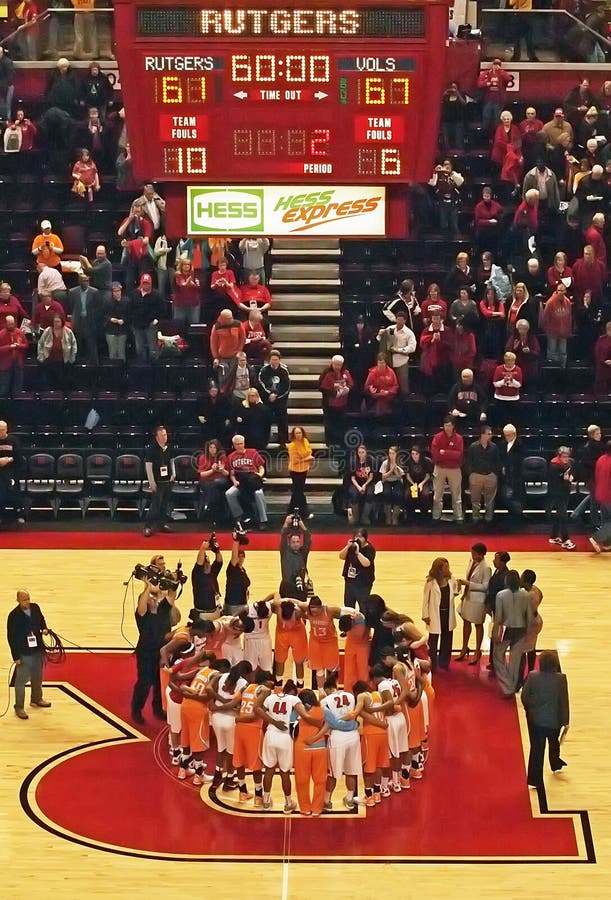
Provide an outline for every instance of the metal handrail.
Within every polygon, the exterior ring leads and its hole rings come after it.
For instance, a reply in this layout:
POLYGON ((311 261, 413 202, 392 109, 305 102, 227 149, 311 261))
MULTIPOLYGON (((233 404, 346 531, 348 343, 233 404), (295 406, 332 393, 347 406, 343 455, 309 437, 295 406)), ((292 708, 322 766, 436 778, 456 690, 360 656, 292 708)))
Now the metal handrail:
POLYGON ((41 13, 31 22, 23 24, 19 26, 0 41, 0 46, 2 46, 6 43, 12 41, 15 36, 22 31, 34 26, 50 17, 50 13, 48 9, 41 13))
POLYGON ((590 32, 596 39, 602 41, 611 52, 611 40, 593 29, 583 21, 568 11, 552 9, 546 10, 517 10, 505 8, 504 9, 492 8, 483 8, 480 13, 508 14, 523 13, 533 14, 538 16, 551 14, 565 16, 571 19, 585 30, 590 32))

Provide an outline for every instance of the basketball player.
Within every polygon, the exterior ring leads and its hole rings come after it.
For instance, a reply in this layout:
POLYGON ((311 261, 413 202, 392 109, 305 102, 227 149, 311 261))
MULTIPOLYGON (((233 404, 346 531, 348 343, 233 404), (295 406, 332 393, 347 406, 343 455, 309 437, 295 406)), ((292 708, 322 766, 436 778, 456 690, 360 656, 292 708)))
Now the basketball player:
POLYGON ((356 810, 356 805, 354 799, 357 787, 357 777, 362 774, 362 764, 361 745, 358 730, 358 723, 351 717, 356 704, 354 695, 350 691, 337 689, 336 675, 331 675, 325 682, 323 688, 325 695, 321 702, 325 718, 325 727, 313 738, 316 740, 328 733, 329 771, 324 807, 326 811, 332 810, 332 795, 338 779, 345 776, 346 792, 343 803, 348 810, 356 810))
POLYGON ((366 623, 364 614, 351 608, 343 608, 338 624, 341 632, 346 633, 344 652, 344 667, 343 680, 344 686, 349 688, 357 681, 365 681, 369 678, 370 630, 366 623))
POLYGON ((404 642, 418 659, 429 659, 428 648, 428 633, 420 631, 410 617, 404 614, 395 612, 387 609, 382 616, 382 621, 383 625, 392 630, 392 639, 395 645, 404 642))
POLYGON ((390 796, 389 782, 390 776, 390 761, 386 712, 392 709, 394 704, 392 698, 384 701, 379 691, 371 691, 367 682, 361 681, 354 684, 354 694, 356 698, 356 705, 353 716, 362 720, 361 738, 365 789, 365 806, 371 807, 382 802, 382 796, 390 796))
POLYGON ((243 619, 238 616, 221 616, 213 620, 203 620, 201 632, 205 635, 205 648, 220 658, 228 659, 232 666, 242 660, 241 636, 247 628, 252 631, 254 627, 252 624, 247 625, 243 619))
POLYGON ((211 788, 217 789, 223 781, 223 772, 225 772, 223 791, 230 791, 237 787, 234 777, 233 757, 237 711, 241 704, 241 694, 248 684, 247 678, 252 674, 252 666, 244 659, 231 667, 229 673, 221 676, 211 692, 213 696, 210 721, 215 734, 217 746, 217 758, 214 777, 211 788))
POLYGON ((371 676, 379 691, 384 701, 392 699, 393 705, 391 709, 387 710, 386 717, 388 728, 388 741, 391 760, 392 782, 392 790, 400 793, 402 789, 406 790, 410 788, 409 773, 410 765, 408 719, 404 716, 402 708, 408 697, 414 699, 416 692, 411 691, 407 682, 402 686, 396 678, 389 677, 387 668, 383 665, 377 665, 371 669, 371 676))
POLYGON ((257 713, 263 702, 273 689, 274 685, 273 674, 269 671, 258 671, 253 680, 243 691, 235 728, 233 760, 237 776, 239 792, 239 802, 243 803, 253 799, 253 795, 248 792, 245 779, 245 772, 247 768, 252 772, 255 792, 254 797, 254 807, 263 807, 261 747, 263 718, 257 713))
POLYGON ((181 683, 189 683, 203 666, 207 666, 216 659, 204 649, 194 652, 193 645, 189 644, 183 648, 182 652, 177 653, 168 661, 170 665, 162 670, 166 684, 164 693, 166 716, 169 732, 169 739, 171 763, 175 766, 179 765, 181 753, 181 737, 182 725, 181 716, 182 692, 170 686, 171 678, 175 685, 179 679, 181 683))
POLYGON ((275 660, 274 667, 276 686, 281 686, 286 661, 290 649, 295 666, 295 678, 298 689, 302 689, 304 684, 304 670, 305 662, 308 656, 308 644, 305 623, 305 614, 297 607, 297 601, 290 599, 291 585, 283 581, 280 587, 280 594, 275 596, 274 607, 276 614, 276 626, 274 656, 275 660))
POLYGON ((273 607, 272 601, 275 595, 270 594, 263 600, 253 603, 249 603, 246 609, 246 615, 253 624, 253 630, 249 631, 249 627, 245 621, 244 636, 244 658, 251 663, 253 669, 259 668, 269 672, 272 668, 273 662, 272 646, 269 628, 273 607))
POLYGON ((339 669, 339 653, 338 638, 334 620, 339 618, 342 612, 341 608, 323 605, 321 598, 315 595, 310 598, 309 602, 298 602, 298 606, 304 613, 310 625, 310 632, 308 654, 309 665, 316 676, 316 684, 319 689, 323 688, 326 677, 339 669))
POLYGON ((411 661, 408 649, 400 646, 393 650, 389 648, 383 650, 383 664, 392 671, 392 678, 397 680, 403 689, 407 688, 406 701, 403 705, 403 713, 407 721, 409 740, 409 755, 411 759, 411 765, 408 772, 402 767, 401 777, 418 780, 423 777, 424 763, 424 755, 422 751, 422 743, 425 738, 424 710, 422 702, 423 680, 420 672, 411 661))
POLYGON ((304 690, 299 693, 299 699, 316 725, 311 724, 302 719, 299 724, 298 734, 294 742, 294 761, 295 783, 300 812, 305 816, 318 816, 323 812, 328 768, 326 742, 324 737, 313 740, 325 722, 323 711, 315 692, 311 690, 304 690))
POLYGON ((160 655, 160 665, 170 668, 171 664, 170 660, 175 659, 180 655, 186 655, 191 645, 195 651, 202 649, 206 643, 206 636, 202 620, 198 620, 194 622, 188 623, 173 630, 169 641, 161 648, 160 655))
POLYGON ((193 775, 193 784, 200 785, 205 781, 203 755, 210 745, 210 729, 209 702, 212 690, 222 673, 229 668, 226 660, 218 660, 200 669, 191 680, 189 684, 182 683, 180 673, 175 673, 171 676, 170 685, 172 689, 184 697, 180 706, 181 714, 181 755, 177 777, 184 781, 188 776, 193 775))

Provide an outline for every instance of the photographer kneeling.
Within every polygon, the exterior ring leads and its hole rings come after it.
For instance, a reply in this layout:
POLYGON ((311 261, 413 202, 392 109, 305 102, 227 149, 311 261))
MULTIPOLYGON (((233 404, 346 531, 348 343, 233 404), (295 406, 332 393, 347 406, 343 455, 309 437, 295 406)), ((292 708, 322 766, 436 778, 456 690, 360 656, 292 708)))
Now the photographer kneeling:
POLYGON ((190 617, 208 620, 217 619, 221 613, 218 577, 223 565, 223 558, 214 533, 202 541, 191 575, 194 611, 190 617), (208 555, 209 550, 215 555, 212 563, 208 555))
POLYGON ((368 530, 360 527, 355 533, 353 538, 349 540, 339 554, 340 559, 344 561, 342 576, 345 582, 344 595, 344 606, 355 608, 357 603, 361 612, 366 613, 368 601, 375 578, 375 562, 376 550, 368 540, 368 530))
POLYGON ((244 547, 250 542, 243 530, 235 529, 232 534, 232 547, 231 558, 226 567, 226 585, 224 611, 225 615, 236 615, 248 604, 250 579, 244 567, 245 557, 244 547))

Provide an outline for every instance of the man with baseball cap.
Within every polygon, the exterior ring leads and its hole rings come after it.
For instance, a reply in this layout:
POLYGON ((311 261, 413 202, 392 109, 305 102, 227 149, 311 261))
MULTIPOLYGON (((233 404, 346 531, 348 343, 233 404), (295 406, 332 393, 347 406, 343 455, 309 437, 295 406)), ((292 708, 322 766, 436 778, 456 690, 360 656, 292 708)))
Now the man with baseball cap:
POLYGON ((552 119, 544 125, 541 133, 547 149, 553 150, 558 144, 560 140, 560 136, 565 133, 569 135, 571 140, 573 140, 573 129, 571 125, 565 118, 564 110, 560 107, 554 109, 554 114, 552 119))
POLYGON ((135 344, 136 354, 139 360, 146 362, 156 361, 158 355, 157 342, 157 333, 160 320, 165 317, 165 310, 164 303, 158 291, 153 289, 151 275, 146 273, 141 276, 139 287, 132 292, 131 299, 131 321, 135 344))
POLYGON ((41 262, 48 266, 59 269, 61 265, 61 253, 63 253, 64 249, 61 239, 51 231, 52 227, 51 222, 47 219, 41 221, 41 233, 36 236, 33 241, 31 251, 37 262, 41 262))

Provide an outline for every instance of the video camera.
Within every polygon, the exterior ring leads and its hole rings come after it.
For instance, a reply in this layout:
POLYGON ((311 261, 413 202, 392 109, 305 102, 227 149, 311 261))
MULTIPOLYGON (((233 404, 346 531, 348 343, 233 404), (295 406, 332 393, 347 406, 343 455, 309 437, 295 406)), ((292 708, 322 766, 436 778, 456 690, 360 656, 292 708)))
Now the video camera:
POLYGON ((291 528, 296 529, 300 529, 301 516, 299 508, 294 508, 291 512, 291 528))
POLYGON ((151 564, 145 566, 138 563, 133 569, 132 576, 141 581, 146 581, 153 586, 157 586, 164 591, 177 591, 179 587, 187 582, 187 577, 182 570, 182 563, 178 561, 175 573, 168 569, 162 570, 151 564))

